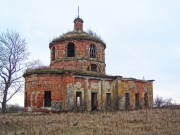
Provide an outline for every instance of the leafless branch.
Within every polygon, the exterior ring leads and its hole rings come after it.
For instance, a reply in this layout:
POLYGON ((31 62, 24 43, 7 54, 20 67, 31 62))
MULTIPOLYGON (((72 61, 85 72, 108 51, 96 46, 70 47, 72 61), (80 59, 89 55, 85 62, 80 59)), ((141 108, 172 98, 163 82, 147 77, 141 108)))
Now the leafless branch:
POLYGON ((21 92, 23 87, 23 84, 19 85, 16 89, 15 87, 14 93, 13 91, 10 95, 9 93, 9 99, 8 97, 7 102, 17 93, 21 92))
POLYGON ((2 33, 0 36, 0 81, 3 85, 2 84, 1 90, 2 110, 4 110, 5 112, 6 107, 6 103, 17 93, 21 91, 23 87, 23 84, 20 79, 22 78, 22 70, 26 68, 25 62, 27 59, 29 55, 29 53, 27 50, 27 44, 24 38, 23 40, 17 32, 11 32, 7 31, 6 33, 2 33))

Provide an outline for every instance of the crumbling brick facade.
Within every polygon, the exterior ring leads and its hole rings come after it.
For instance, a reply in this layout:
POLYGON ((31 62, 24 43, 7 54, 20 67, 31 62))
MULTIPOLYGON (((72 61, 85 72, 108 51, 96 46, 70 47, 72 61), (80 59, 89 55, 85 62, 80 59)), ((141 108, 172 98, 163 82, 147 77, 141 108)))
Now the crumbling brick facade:
POLYGON ((96 36, 91 33, 90 34, 83 31, 83 20, 77 17, 74 21, 74 30, 63 35, 58 38, 54 39, 49 45, 50 51, 51 52, 50 59, 50 66, 46 67, 28 70, 24 75, 25 81, 25 111, 80 111, 103 110, 124 110, 144 108, 148 108, 152 107, 153 101, 153 80, 140 80, 132 78, 125 78, 121 76, 109 76, 105 74, 105 51, 106 45, 100 38, 96 36))

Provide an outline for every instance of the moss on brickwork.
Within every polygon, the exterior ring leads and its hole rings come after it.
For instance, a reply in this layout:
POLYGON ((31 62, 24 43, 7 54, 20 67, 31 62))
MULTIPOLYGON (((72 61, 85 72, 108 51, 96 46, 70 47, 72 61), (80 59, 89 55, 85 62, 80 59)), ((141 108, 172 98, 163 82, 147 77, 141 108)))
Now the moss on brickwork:
POLYGON ((108 77, 108 76, 97 72, 93 72, 89 73, 81 71, 68 70, 60 69, 53 68, 47 67, 43 68, 41 68, 31 69, 26 70, 26 71, 23 75, 23 77, 34 74, 58 74, 71 73, 79 75, 89 76, 102 77, 108 77))
POLYGON ((95 35, 87 33, 88 32, 80 31, 73 31, 69 32, 65 34, 61 35, 61 36, 54 39, 52 41, 49 45, 49 48, 51 48, 51 46, 55 43, 62 42, 60 41, 75 40, 87 40, 97 42, 103 44, 105 46, 106 46, 105 42, 99 37, 95 35))

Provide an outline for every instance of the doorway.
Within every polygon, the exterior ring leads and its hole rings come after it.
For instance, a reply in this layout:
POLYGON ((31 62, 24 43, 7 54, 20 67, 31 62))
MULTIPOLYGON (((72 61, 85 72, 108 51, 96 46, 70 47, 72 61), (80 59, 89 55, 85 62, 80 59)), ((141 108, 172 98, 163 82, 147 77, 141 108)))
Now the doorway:
POLYGON ((144 104, 145 108, 148 108, 148 94, 146 93, 144 93, 144 104))
POLYGON ((125 93, 125 109, 128 110, 130 109, 130 94, 129 93, 125 93))
POLYGON ((139 103, 139 93, 135 93, 135 108, 138 109, 140 104, 139 103))
POLYGON ((44 106, 47 107, 51 107, 51 91, 44 91, 44 106))
POLYGON ((76 104, 77 110, 81 110, 80 109, 82 105, 82 92, 76 92, 76 104))
POLYGON ((97 110, 97 104, 98 106, 97 97, 97 93, 91 93, 91 106, 92 110, 97 110))
POLYGON ((106 93, 106 108, 107 110, 111 109, 111 93, 106 93))

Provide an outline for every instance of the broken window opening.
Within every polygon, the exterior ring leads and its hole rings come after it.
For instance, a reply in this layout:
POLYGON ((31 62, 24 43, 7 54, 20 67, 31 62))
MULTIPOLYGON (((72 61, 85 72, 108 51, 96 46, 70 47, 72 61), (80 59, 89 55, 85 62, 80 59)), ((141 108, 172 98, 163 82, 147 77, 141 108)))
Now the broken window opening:
POLYGON ((138 110, 140 104, 139 99, 139 93, 135 93, 135 106, 138 110))
POLYGON ((96 71, 97 73, 97 65, 95 64, 91 64, 91 71, 96 71))
POLYGON ((125 109, 128 110, 130 109, 130 94, 129 93, 125 93, 125 109))
POLYGON ((89 51, 90 57, 95 58, 96 56, 96 48, 94 44, 91 44, 89 49, 90 53, 89 51))
POLYGON ((148 94, 146 93, 144 93, 144 106, 147 107, 148 107, 148 94))
POLYGON ((111 93, 106 93, 106 105, 107 107, 111 107, 111 93))
POLYGON ((91 93, 91 106, 92 110, 97 110, 98 103, 97 98, 97 93, 91 93))
POLYGON ((44 107, 51 107, 51 91, 44 91, 44 107))
POLYGON ((75 55, 75 47, 74 43, 69 43, 67 49, 67 57, 74 57, 75 55))
POLYGON ((76 106, 78 107, 82 106, 82 92, 76 92, 76 106))
POLYGON ((55 59, 55 47, 53 47, 51 51, 52 59, 50 60, 54 61, 55 59))

